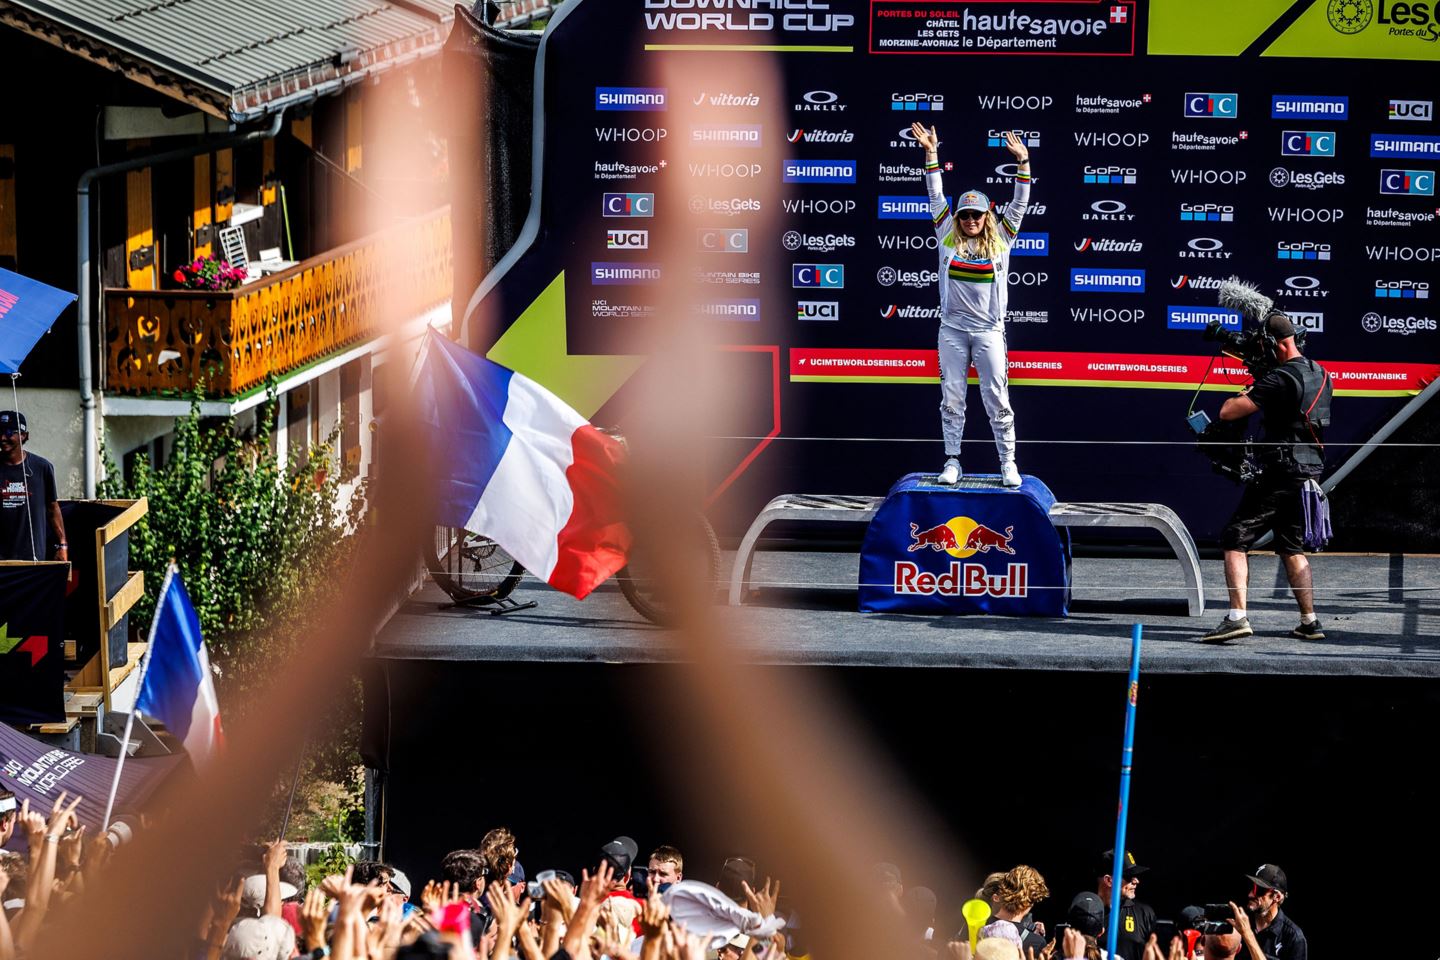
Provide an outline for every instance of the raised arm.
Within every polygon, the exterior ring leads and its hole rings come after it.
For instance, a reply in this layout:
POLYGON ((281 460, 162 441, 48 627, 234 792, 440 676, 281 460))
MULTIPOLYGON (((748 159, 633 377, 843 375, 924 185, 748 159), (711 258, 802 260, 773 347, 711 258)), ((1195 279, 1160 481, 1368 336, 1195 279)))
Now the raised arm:
POLYGON ((1014 193, 1011 201, 1001 212, 999 219, 999 229, 1007 245, 1012 245, 1021 229, 1021 224, 1029 202, 1031 179, 1031 170, 1028 149, 1013 131, 1005 131, 1005 147, 1016 159, 1017 172, 1014 182, 1014 193))
POLYGON ((925 149, 925 173, 924 178, 929 198, 932 221, 938 238, 942 238, 949 234, 954 227, 950 208, 943 192, 943 184, 938 159, 938 135, 934 126, 927 128, 922 124, 914 122, 911 129, 916 141, 925 149))

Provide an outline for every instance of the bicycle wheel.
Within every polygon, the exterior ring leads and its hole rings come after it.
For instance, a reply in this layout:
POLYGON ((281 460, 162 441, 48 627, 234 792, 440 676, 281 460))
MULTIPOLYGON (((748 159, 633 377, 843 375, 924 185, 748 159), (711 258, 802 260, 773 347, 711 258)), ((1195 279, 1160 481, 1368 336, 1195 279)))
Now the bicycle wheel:
MULTIPOLYGON (((622 593, 633 609, 653 623, 663 626, 675 626, 678 614, 667 596, 661 581, 654 576, 658 561, 654 559, 641 543, 632 544, 628 564, 616 574, 622 593)), ((697 515, 689 535, 694 541, 685 555, 692 559, 680 576, 699 578, 710 588, 711 594, 719 583, 721 574, 721 555, 718 540, 711 526, 703 515, 697 515)))
POLYGON ((426 551, 425 564, 437 585, 457 603, 489 604, 497 602, 510 594, 520 582, 524 568, 493 540, 461 529, 436 526, 432 548, 426 551))

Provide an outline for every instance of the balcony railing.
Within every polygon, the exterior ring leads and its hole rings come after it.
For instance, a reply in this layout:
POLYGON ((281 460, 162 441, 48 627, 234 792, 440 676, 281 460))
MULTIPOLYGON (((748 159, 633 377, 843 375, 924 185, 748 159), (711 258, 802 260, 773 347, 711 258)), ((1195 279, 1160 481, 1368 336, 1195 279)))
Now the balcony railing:
POLYGON ((450 299, 452 282, 451 224, 448 207, 335 249, 283 271, 226 292, 113 289, 106 290, 107 390, 129 394, 158 395, 189 394, 199 385, 209 397, 234 397, 379 333, 385 320, 416 317, 450 299))

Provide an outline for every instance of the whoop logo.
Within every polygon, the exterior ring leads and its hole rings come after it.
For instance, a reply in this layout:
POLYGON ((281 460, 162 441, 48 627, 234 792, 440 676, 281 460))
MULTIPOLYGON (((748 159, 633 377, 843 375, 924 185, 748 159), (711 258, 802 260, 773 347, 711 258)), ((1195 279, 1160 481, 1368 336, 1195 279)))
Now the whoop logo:
POLYGON ((1332 131, 1284 131, 1281 136, 1281 154, 1285 156, 1301 156, 1334 157, 1336 148, 1336 134, 1332 131))
POLYGON ((1238 117, 1238 95, 1234 93, 1203 93, 1187 92, 1184 96, 1184 117, 1191 118, 1234 119, 1238 117))
POLYGON ((604 217, 634 217, 649 218, 654 216, 654 193, 604 193, 602 199, 602 213, 604 217))
POLYGON ((828 289, 839 289, 844 287, 844 266, 839 264, 792 264, 792 288, 799 289, 821 288, 828 289))

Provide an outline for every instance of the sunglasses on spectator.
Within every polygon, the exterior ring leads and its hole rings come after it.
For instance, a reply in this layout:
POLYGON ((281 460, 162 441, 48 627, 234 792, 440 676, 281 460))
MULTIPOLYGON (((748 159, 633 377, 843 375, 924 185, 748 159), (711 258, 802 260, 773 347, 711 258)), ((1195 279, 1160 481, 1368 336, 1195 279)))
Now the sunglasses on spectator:
POLYGON ((965 210, 958 213, 958 218, 962 220, 977 220, 982 219, 985 215, 985 211, 965 210))

